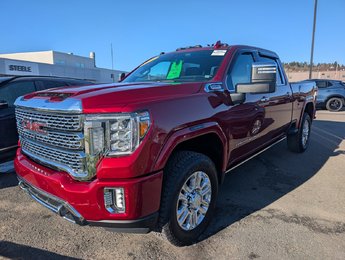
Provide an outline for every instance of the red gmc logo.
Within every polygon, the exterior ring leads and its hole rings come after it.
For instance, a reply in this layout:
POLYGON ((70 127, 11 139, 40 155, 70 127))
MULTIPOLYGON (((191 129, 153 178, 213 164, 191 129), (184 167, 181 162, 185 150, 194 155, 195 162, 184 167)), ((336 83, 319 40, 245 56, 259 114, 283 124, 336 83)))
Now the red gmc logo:
POLYGON ((44 134, 47 132, 42 128, 46 126, 46 124, 44 123, 36 122, 29 120, 22 120, 22 124, 23 128, 30 131, 39 133, 44 134))

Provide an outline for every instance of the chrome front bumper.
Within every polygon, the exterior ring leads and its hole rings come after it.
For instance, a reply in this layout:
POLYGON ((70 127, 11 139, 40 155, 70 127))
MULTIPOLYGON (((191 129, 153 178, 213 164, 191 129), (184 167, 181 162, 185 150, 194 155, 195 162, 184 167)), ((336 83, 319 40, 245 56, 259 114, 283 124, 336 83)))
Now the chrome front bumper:
POLYGON ((33 186, 22 178, 18 177, 19 183, 19 187, 28 193, 33 199, 39 203, 65 219, 71 222, 81 225, 85 225, 86 223, 85 219, 68 203, 63 200, 40 189, 33 186))

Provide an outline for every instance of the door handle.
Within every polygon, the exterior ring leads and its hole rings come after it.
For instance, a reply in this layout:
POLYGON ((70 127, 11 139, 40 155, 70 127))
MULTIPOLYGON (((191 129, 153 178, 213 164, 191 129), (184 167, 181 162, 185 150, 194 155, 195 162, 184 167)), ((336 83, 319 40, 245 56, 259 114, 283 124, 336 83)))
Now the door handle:
POLYGON ((264 96, 265 97, 263 97, 259 100, 262 102, 268 102, 269 100, 269 98, 264 96))

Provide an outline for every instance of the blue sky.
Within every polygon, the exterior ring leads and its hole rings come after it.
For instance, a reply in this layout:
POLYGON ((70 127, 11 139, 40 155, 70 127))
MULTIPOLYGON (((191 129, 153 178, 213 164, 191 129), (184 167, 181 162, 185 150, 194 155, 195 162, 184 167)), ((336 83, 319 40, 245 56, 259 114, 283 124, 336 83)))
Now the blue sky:
MULTIPOLYGON (((311 40, 313 10, 314 0, 288 0, 284 1, 272 0, 219 0, 215 1, 205 0, 134 0, 120 1, 58 0, 54 1, 42 0, 31 1, 11 0, 0 0, 1 15, 0 34, 0 53, 48 50, 54 50, 88 56, 90 51, 96 51, 96 63, 98 67, 111 68, 110 44, 113 43, 114 55, 114 65, 115 69, 130 70, 146 59, 163 51, 171 51, 183 46, 212 43, 219 39, 230 44, 244 44, 253 45, 276 51, 283 61, 309 61, 311 40)), ((314 62, 337 62, 345 64, 345 0, 319 0, 316 32, 314 62)))

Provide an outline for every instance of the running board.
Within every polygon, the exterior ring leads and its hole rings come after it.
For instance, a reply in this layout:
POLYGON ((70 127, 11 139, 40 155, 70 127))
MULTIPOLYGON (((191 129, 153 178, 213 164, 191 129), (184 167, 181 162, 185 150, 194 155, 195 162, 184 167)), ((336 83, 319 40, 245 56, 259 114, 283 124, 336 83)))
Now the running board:
POLYGON ((250 160, 264 152, 287 138, 286 137, 285 135, 284 137, 275 142, 262 150, 246 159, 240 163, 234 166, 225 172, 226 173, 230 172, 231 171, 240 166, 246 162, 250 160))

